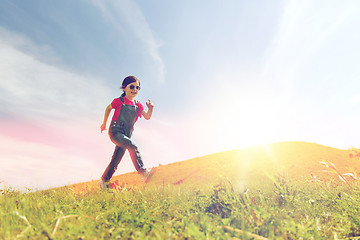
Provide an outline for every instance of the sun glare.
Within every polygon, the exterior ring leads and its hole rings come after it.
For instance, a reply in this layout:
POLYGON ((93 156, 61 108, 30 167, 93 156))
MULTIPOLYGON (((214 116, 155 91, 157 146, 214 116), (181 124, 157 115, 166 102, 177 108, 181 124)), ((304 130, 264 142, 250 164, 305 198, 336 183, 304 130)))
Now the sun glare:
MULTIPOLYGON (((222 126, 218 130, 219 134, 226 138, 226 142, 230 148, 240 148, 266 144, 277 141, 279 141, 287 135, 287 129, 288 127, 286 121, 284 121, 285 117, 281 115, 281 110, 275 106, 269 107, 266 105, 252 104, 247 103, 246 105, 238 106, 235 112, 232 106, 227 106, 221 110, 224 112, 230 112, 232 115, 226 118, 226 124, 219 124, 224 118, 218 120, 217 126, 222 126)), ((219 115, 223 116, 225 115, 221 114, 219 115)))

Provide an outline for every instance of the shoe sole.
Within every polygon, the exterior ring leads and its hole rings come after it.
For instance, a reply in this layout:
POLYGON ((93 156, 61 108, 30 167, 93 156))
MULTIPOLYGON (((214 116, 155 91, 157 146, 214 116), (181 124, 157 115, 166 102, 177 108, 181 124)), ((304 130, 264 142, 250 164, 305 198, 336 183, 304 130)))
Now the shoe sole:
POLYGON ((146 178, 145 183, 148 183, 151 179, 153 175, 156 171, 156 168, 152 168, 150 171, 149 176, 146 178))
POLYGON ((109 188, 108 183, 100 181, 99 183, 100 187, 101 190, 104 191, 105 191, 109 188))

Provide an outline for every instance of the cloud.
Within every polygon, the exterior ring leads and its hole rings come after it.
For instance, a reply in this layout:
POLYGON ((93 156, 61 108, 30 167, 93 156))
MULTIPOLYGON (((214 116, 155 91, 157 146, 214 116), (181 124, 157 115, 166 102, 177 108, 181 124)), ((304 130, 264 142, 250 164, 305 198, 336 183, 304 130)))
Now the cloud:
POLYGON ((34 116, 40 116, 43 118, 59 118, 70 119, 77 115, 90 116, 94 116, 94 113, 101 110, 105 104, 100 99, 110 95, 110 90, 102 84, 102 80, 83 74, 75 72, 60 65, 56 65, 47 59, 56 59, 56 55, 47 47, 37 46, 26 37, 0 27, 0 99, 2 115, 12 115, 24 117, 34 116))
POLYGON ((41 188, 81 181, 89 180, 93 177, 99 178, 109 159, 112 147, 105 135, 100 135, 100 125, 105 107, 111 99, 112 91, 103 84, 103 80, 81 73, 76 72, 61 65, 56 61, 57 57, 49 47, 38 46, 25 36, 0 27, 0 147, 1 177, 0 181, 4 181, 13 186, 24 186, 41 188), (51 58, 55 61, 47 61, 51 58))
POLYGON ((159 50, 161 43, 155 36, 142 11, 138 5, 134 1, 126 0, 116 1, 118 0, 103 1, 97 0, 93 0, 94 5, 98 7, 102 13, 105 19, 112 23, 116 27, 118 31, 124 35, 128 34, 127 29, 132 34, 145 45, 145 47, 153 62, 156 73, 153 73, 158 77, 156 77, 160 83, 165 83, 165 65, 160 55, 159 50))
POLYGON ((1 180, 14 187, 27 187, 33 189, 41 189, 66 185, 93 179, 98 179, 101 173, 98 165, 83 157, 69 153, 61 149, 44 144, 25 141, 0 135, 1 166, 0 171, 1 180))

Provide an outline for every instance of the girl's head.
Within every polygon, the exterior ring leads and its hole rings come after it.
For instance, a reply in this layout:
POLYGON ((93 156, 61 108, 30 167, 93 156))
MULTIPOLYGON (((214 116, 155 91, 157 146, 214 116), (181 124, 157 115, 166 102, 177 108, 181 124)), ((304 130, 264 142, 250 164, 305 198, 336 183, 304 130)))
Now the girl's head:
POLYGON ((137 95, 139 90, 140 90, 140 81, 134 76, 128 76, 123 80, 121 89, 124 91, 122 95, 121 96, 123 97, 128 96, 129 98, 133 98, 137 95))

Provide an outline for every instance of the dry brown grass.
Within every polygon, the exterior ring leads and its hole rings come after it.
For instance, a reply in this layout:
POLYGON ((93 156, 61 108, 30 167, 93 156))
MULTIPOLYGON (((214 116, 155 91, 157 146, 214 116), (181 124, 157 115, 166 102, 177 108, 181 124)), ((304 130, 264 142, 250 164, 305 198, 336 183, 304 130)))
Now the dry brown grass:
MULTIPOLYGON (((157 171, 149 184, 161 186, 171 184, 178 185, 197 186, 201 185, 206 186, 211 186, 220 176, 224 176, 236 182, 250 184, 255 181, 259 182, 262 178, 266 179, 265 172, 273 174, 280 173, 289 176, 295 180, 314 179, 317 181, 325 181, 331 179, 339 179, 337 175, 327 171, 323 171, 325 166, 319 162, 331 162, 336 168, 337 172, 343 174, 348 173, 356 177, 360 175, 360 160, 351 156, 353 150, 341 150, 313 143, 301 142, 280 142, 243 149, 213 154, 206 156, 160 166, 157 167, 157 171)), ((136 172, 113 176, 112 181, 117 189, 125 188, 144 187, 144 182, 136 172)), ((67 187, 75 191, 88 191, 98 187, 98 181, 92 181, 78 184, 67 187)))

